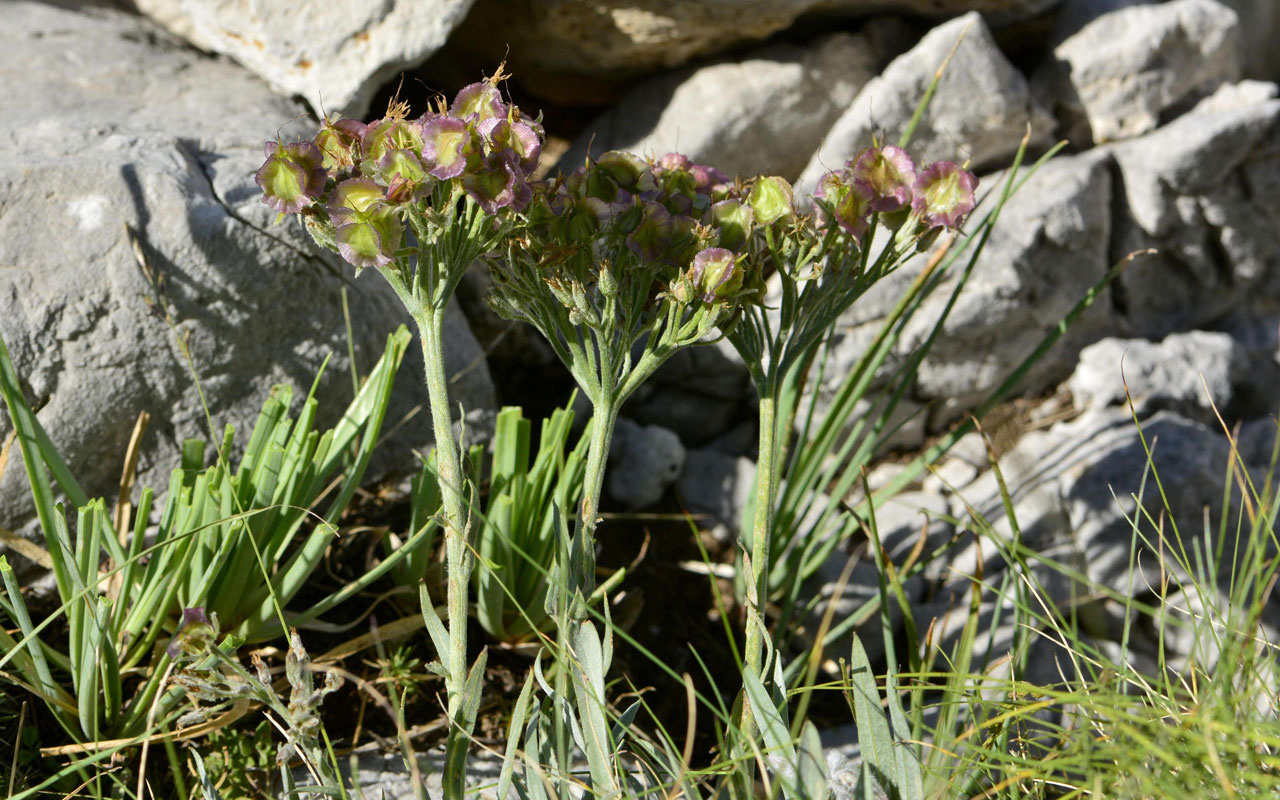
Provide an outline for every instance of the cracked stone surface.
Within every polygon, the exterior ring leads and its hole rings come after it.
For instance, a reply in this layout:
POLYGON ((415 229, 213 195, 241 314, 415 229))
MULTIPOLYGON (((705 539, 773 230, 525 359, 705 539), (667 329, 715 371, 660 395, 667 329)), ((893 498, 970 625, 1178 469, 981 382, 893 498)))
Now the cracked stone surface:
MULTIPOLYGON (((139 483, 164 488, 184 437, 209 438, 208 427, 175 335, 187 336, 216 430, 233 423, 245 438, 272 384, 289 382, 305 394, 324 358, 332 356, 319 390, 322 426, 332 425, 351 397, 351 383, 340 291, 348 295, 357 368, 366 373, 381 353, 388 333, 408 319, 391 290, 373 273, 358 278, 335 257, 320 253, 294 220, 275 225, 274 213, 259 201, 253 174, 262 159, 262 143, 303 109, 274 95, 263 82, 227 61, 196 54, 145 20, 95 8, 74 13, 37 2, 8 4, 7 23, 0 35, 0 74, 7 89, 0 105, 0 309, 0 329, 42 424, 90 495, 115 493, 128 440, 139 411, 153 415, 142 451, 139 483), (125 226, 137 232, 159 285, 149 284, 132 252, 125 226), (159 304, 171 309, 178 335, 151 308, 159 304)), ((447 337, 456 401, 471 409, 494 405, 494 389, 481 353, 460 313, 452 314, 447 337)), ((0 525, 18 530, 31 518, 27 482, 16 453, 0 481, 0 525)), ((403 365, 388 425, 425 400, 416 348, 403 365)), ((421 413, 400 430, 383 466, 408 457, 410 448, 430 442, 428 416, 421 413)), ((307 124, 304 120, 280 130, 286 140, 307 124)), ((0 411, 0 440, 11 431, 7 415, 0 411)))

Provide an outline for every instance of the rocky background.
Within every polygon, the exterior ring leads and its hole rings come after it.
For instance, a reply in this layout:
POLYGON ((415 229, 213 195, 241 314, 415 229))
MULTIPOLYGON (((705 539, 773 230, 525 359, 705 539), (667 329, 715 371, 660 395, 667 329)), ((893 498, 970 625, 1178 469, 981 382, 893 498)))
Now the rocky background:
MULTIPOLYGON (((1134 249, 1157 249, 1133 263, 1021 386, 1021 397, 990 420, 1025 540, 1112 586, 1128 585, 1129 493, 1137 490, 1146 459, 1124 399, 1121 368, 1175 510, 1191 529, 1220 504, 1229 446, 1217 418, 1238 424, 1245 461, 1260 468, 1269 462, 1280 390, 1280 4, 1270 0, 345 0, 303 4, 224 0, 108 0, 74 3, 10 0, 0 43, 0 328, 46 429, 92 492, 113 494, 136 415, 152 413, 139 480, 162 487, 183 438, 209 431, 176 337, 187 336, 215 425, 247 429, 272 382, 306 386, 329 354, 322 407, 334 418, 351 394, 341 292, 348 297, 357 367, 367 371, 403 310, 375 275, 359 278, 260 203, 252 177, 265 140, 308 130, 323 111, 376 116, 394 89, 418 103, 477 79, 505 57, 518 103, 543 112, 562 166, 614 147, 658 155, 674 149, 733 173, 780 173, 804 190, 877 136, 893 142, 945 56, 955 53, 911 149, 923 159, 966 158, 992 188, 1028 130, 1033 154, 1064 138, 1070 145, 1014 197, 904 404, 911 414, 872 479, 888 480, 903 457, 949 428, 1003 380, 1110 265, 1134 249), (152 275, 140 269, 127 229, 138 237, 152 275)), ((617 508, 640 509, 672 496, 731 535, 749 486, 754 434, 750 384, 728 347, 695 348, 662 372, 626 410, 609 485, 617 508)), ((539 414, 568 397, 568 382, 536 338, 488 315, 479 274, 466 285, 450 336, 457 401, 480 413, 514 401, 539 414)), ((963 500, 999 518, 999 499, 981 440, 967 437, 932 476, 882 510, 889 541, 914 535, 930 515, 968 516, 963 500)), ((989 578, 1004 562, 971 546, 914 588, 923 615, 945 613, 980 554, 989 578)), ((855 361, 911 271, 860 302, 840 324, 834 364, 855 361)), ((15 452, 0 480, 0 525, 30 528, 26 481, 15 452)), ((400 428, 384 465, 393 466, 430 440, 424 413, 400 428)), ((903 351, 926 335, 947 294, 944 286, 903 337, 903 351)), ((424 401, 410 365, 399 381, 396 420, 424 401)), ((857 579, 836 601, 851 607, 875 588, 857 579)), ((949 524, 934 519, 929 535, 950 536, 949 524)))

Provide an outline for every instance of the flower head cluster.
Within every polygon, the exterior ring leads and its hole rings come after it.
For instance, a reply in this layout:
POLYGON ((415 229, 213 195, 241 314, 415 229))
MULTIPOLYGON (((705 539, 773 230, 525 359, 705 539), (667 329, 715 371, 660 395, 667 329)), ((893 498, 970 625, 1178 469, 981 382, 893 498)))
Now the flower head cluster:
POLYGON ((864 236, 874 214, 895 230, 907 225, 912 234, 922 235, 936 228, 957 228, 975 205, 976 176, 950 161, 937 162, 920 169, 905 151, 895 146, 885 145, 865 149, 842 169, 826 173, 819 182, 815 197, 819 202, 819 219, 825 225, 833 221, 846 233, 858 241, 864 236))
POLYGON ((411 214, 428 219, 433 196, 443 189, 443 202, 454 203, 463 192, 489 215, 504 209, 522 210, 532 199, 530 177, 537 165, 544 135, 540 123, 523 117, 518 108, 503 101, 494 79, 461 89, 452 102, 411 121, 406 104, 394 104, 383 118, 366 124, 352 119, 327 120, 312 142, 266 143, 266 160, 256 176, 266 204, 283 214, 300 213, 317 242, 336 251, 356 267, 387 266, 403 243, 411 214))
MULTIPOLYGON (((756 228, 795 218, 790 185, 782 178, 763 178, 749 184, 733 181, 715 167, 698 164, 675 152, 648 161, 630 153, 612 151, 548 186, 535 200, 529 215, 545 251, 568 258, 578 256, 603 267, 597 279, 613 284, 622 276, 641 281, 654 296, 662 292, 680 302, 729 303, 742 293, 745 278, 741 261, 756 228)), ((571 308, 581 305, 566 291, 561 301, 571 308)))

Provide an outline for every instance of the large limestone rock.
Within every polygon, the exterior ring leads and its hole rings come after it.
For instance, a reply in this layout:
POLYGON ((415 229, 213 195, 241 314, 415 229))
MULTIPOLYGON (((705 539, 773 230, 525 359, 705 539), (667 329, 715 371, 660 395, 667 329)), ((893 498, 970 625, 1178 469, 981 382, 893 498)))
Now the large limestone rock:
POLYGON ((988 14, 994 23, 1001 24, 1027 18, 1054 6, 1059 0, 479 0, 457 32, 457 48, 494 62, 505 57, 521 84, 545 98, 562 101, 588 102, 611 98, 625 81, 758 42, 787 28, 805 14, 846 19, 883 12, 944 18, 972 10, 988 14))
POLYGON ((826 37, 807 48, 780 44, 752 52, 744 58, 668 74, 644 83, 626 95, 619 104, 588 125, 559 163, 565 172, 581 165, 589 152, 595 155, 620 148, 655 157, 676 150, 700 163, 713 164, 731 175, 779 174, 791 180, 797 176, 825 134, 863 85, 877 73, 880 39, 861 33, 854 35, 842 33, 826 37))
POLYGON ((1066 124, 1066 134, 1075 141, 1100 143, 1134 137, 1155 130, 1168 110, 1209 93, 1223 83, 1240 80, 1242 69, 1240 27, 1236 13, 1215 0, 1179 0, 1166 4, 1129 6, 1097 16, 1055 47, 1052 57, 1036 76, 1036 95, 1055 108, 1066 124))
POLYGON ((362 116, 379 86, 401 71, 421 63, 441 47, 472 5, 473 0, 338 0, 300 5, 268 0, 137 0, 139 9, 202 48, 230 55, 286 95, 302 95, 313 109, 362 116))
MULTIPOLYGON (((215 427, 234 423, 245 438, 272 383, 288 382, 306 392, 324 358, 332 356, 319 391, 324 425, 331 425, 350 399, 351 384, 340 292, 348 293, 357 367, 366 373, 382 350, 387 334, 407 318, 394 294, 374 273, 355 278, 350 268, 316 249, 294 220, 276 225, 253 180, 262 159, 262 142, 303 111, 297 104, 275 96, 260 80, 227 61, 204 57, 179 44, 146 20, 104 11, 74 13, 35 2, 9 3, 0 42, 0 128, 8 132, 0 144, 0 328, 38 417, 90 493, 113 493, 134 419, 143 409, 153 415, 141 459, 141 483, 163 489, 184 437, 210 436, 197 394, 175 336, 187 337, 215 427), (126 237, 126 225, 136 231, 159 286, 145 278, 126 237), (152 312, 152 306, 171 310, 178 333, 152 312)), ((470 409, 494 405, 494 389, 481 353, 460 314, 453 315, 447 337, 456 400, 470 409)), ((15 453, 0 481, 0 527, 19 528, 30 513, 27 482, 15 453)), ((425 401, 416 347, 402 368, 387 428, 425 401)), ((408 449, 431 440, 425 413, 415 416, 385 451, 407 461, 408 449)), ((10 432, 7 414, 0 412, 0 440, 10 432)))
POLYGON ((1001 53, 982 17, 972 12, 932 29, 915 47, 892 62, 882 74, 867 84, 825 137, 796 185, 800 192, 812 192, 823 174, 842 165, 876 139, 893 144, 905 129, 937 71, 950 55, 950 60, 929 107, 915 131, 909 150, 920 163, 942 160, 970 161, 973 170, 1006 166, 1030 124, 1033 149, 1047 144, 1052 130, 1052 119, 1033 102, 1026 80, 1001 53))
POLYGON ((1118 167, 1124 199, 1123 211, 1118 217, 1113 257, 1144 248, 1156 248, 1159 252, 1135 261, 1117 280, 1117 302, 1129 335, 1153 338, 1210 323, 1238 305, 1274 294, 1280 246, 1273 233, 1280 221, 1280 104, 1273 84, 1248 82, 1225 86, 1183 116, 1143 137, 1108 147, 1118 167))

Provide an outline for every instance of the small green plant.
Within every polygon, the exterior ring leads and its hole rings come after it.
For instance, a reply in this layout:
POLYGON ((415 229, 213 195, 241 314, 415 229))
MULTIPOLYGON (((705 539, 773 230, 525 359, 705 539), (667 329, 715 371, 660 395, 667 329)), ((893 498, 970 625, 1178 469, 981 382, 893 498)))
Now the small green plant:
POLYGON ((488 498, 480 534, 477 538, 479 566, 474 574, 477 618, 487 633, 501 641, 516 645, 548 626, 547 598, 550 574, 554 568, 559 532, 558 517, 576 506, 581 497, 589 430, 584 433, 572 450, 568 450, 573 414, 568 404, 543 421, 537 454, 531 464, 531 424, 517 407, 506 407, 497 415, 488 498))
MULTIPOLYGON (((169 659, 156 645, 176 626, 181 608, 205 607, 227 622, 238 642, 257 641, 280 635, 287 625, 283 607, 306 584, 336 532, 335 526, 363 477, 381 428, 396 371, 409 341, 404 329, 388 339, 387 349, 338 423, 324 434, 314 429, 318 408, 314 384, 296 420, 289 417, 292 389, 277 385, 266 402, 236 470, 227 463, 235 432, 228 426, 213 464, 205 467, 203 441, 187 441, 181 465, 173 474, 153 539, 146 536, 155 493, 149 488, 142 491, 131 538, 121 537, 102 499, 89 500, 58 454, 24 398, 5 345, 0 340, 0 388, 13 420, 62 605, 55 615, 37 624, 29 615, 12 568, 0 557, 5 592, 0 607, 20 627, 20 639, 0 632, 0 670, 9 664, 76 742, 140 735, 151 717, 165 722, 182 695, 161 686, 169 659), (40 632, 64 614, 70 634, 65 652, 40 632), (73 538, 62 505, 54 501, 54 482, 78 509, 73 538), (328 499, 323 514, 311 510, 328 499), (341 474, 333 495, 326 489, 341 474)), ((315 618, 368 585, 397 562, 394 557, 360 579, 327 596, 293 618, 295 622, 315 618)))

